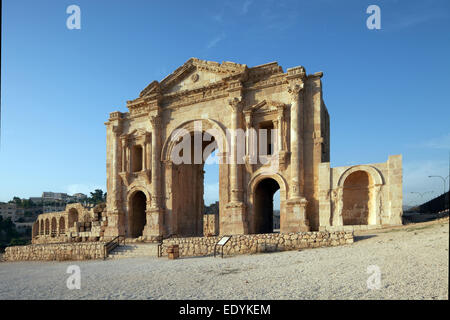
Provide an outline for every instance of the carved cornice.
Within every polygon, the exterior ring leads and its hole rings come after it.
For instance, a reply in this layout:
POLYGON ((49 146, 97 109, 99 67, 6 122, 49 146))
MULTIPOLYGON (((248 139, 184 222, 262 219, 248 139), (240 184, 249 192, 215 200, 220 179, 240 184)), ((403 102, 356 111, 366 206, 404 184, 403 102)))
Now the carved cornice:
POLYGON ((249 80, 244 84, 245 90, 253 90, 262 89, 275 86, 288 84, 289 83, 287 79, 285 74, 278 74, 280 75, 276 75, 260 79, 261 78, 253 78, 249 77, 249 80))
POLYGON ((127 106, 130 112, 130 117, 134 117, 147 114, 150 110, 150 108, 148 104, 143 100, 135 103, 127 103, 127 106))
POLYGON ((116 112, 111 112, 110 114, 109 121, 120 120, 123 118, 123 113, 122 113, 118 111, 114 111, 116 112))
POLYGON ((196 58, 191 58, 192 64, 199 70, 207 71, 219 74, 225 74, 232 75, 239 74, 244 72, 249 68, 244 64, 240 64, 226 61, 221 63, 216 62, 212 61, 201 60, 196 58))
POLYGON ((277 62, 272 62, 266 64, 249 68, 248 73, 249 77, 249 81, 260 81, 261 79, 265 79, 268 77, 279 74, 283 74, 283 71, 281 66, 279 66, 277 62))
POLYGON ((162 98, 162 96, 160 95, 152 95, 154 96, 149 96, 144 98, 144 99, 146 103, 149 107, 149 110, 158 110, 161 108, 160 105, 162 98))
POLYGON ((323 77, 323 72, 321 71, 319 72, 317 72, 313 74, 307 75, 307 78, 310 79, 319 78, 319 79, 323 77))
POLYGON ((227 91, 230 92, 239 91, 243 89, 243 85, 241 81, 239 80, 229 81, 227 91))
POLYGON ((172 108, 178 108, 194 104, 213 100, 223 98, 228 96, 228 92, 226 90, 227 87, 225 81, 219 81, 219 82, 200 88, 167 94, 163 96, 163 102, 161 103, 163 107, 172 108))
POLYGON ((299 78, 303 80, 306 78, 306 72, 304 67, 302 66, 297 66, 299 67, 295 67, 287 69, 287 75, 286 77, 288 80, 295 79, 299 78))
MULTIPOLYGON (((276 86, 283 86, 295 83, 301 86, 306 78, 306 72, 303 66, 289 68, 285 74, 281 67, 275 62, 249 68, 245 65, 231 62, 224 62, 220 63, 192 58, 160 82, 154 81, 145 88, 137 99, 126 102, 130 112, 130 118, 144 116, 151 111, 162 107, 175 109, 189 105, 205 102, 226 97, 230 92, 239 91, 243 92, 250 90, 261 89, 276 86), (167 92, 175 84, 183 79, 194 71, 201 71, 214 73, 219 75, 223 75, 222 79, 208 86, 175 92, 167 92)), ((312 75, 319 76, 319 73, 312 75)))

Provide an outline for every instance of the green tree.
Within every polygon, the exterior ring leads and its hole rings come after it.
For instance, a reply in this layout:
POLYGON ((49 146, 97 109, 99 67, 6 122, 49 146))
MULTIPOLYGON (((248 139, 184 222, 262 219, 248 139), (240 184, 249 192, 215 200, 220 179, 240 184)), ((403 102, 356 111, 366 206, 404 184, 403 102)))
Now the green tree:
POLYGON ((9 202, 15 203, 17 206, 21 206, 22 204, 22 200, 18 197, 14 196, 12 201, 9 202))
POLYGON ((105 195, 101 189, 97 189, 93 191, 95 192, 90 192, 91 196, 88 199, 88 203, 95 205, 100 203, 104 202, 106 197, 106 192, 105 195))
POLYGON ((8 217, 5 221, 0 215, 0 246, 7 244, 11 241, 12 238, 19 238, 20 236, 15 227, 15 225, 12 221, 10 217, 8 217))

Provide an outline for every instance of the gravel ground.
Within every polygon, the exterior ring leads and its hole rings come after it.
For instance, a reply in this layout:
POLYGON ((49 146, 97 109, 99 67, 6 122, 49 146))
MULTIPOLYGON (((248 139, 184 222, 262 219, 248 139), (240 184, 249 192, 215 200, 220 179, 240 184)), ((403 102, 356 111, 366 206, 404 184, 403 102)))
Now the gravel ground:
POLYGON ((230 257, 224 259, 209 257, 168 260, 164 258, 135 258, 101 261, 55 262, 0 262, 0 299, 281 299, 448 299, 448 266, 449 226, 448 221, 420 224, 358 235, 354 244, 337 247, 230 257), (70 275, 66 273, 67 267, 74 264, 81 267, 81 290, 68 290, 65 283, 70 275), (381 285, 379 289, 367 289, 367 279, 372 276, 366 269, 372 265, 378 266, 381 272, 381 285))

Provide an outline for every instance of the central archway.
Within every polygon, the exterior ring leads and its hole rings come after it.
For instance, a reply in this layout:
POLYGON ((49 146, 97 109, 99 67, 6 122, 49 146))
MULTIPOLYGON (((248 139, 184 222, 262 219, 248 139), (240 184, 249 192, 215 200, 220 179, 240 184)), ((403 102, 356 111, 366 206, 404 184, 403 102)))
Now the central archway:
MULTIPOLYGON (((205 168, 205 162, 211 154, 215 153, 218 159, 223 160, 226 154, 227 146, 226 133, 218 122, 207 119, 199 119, 185 122, 175 128, 165 142, 162 149, 161 159, 166 164, 165 189, 170 196, 166 203, 166 214, 170 225, 166 226, 168 235, 173 235, 184 237, 203 236, 204 230, 205 196, 205 168), (186 141, 186 146, 190 145, 190 152, 185 154, 185 149, 179 147, 186 141), (184 158, 182 162, 173 161, 174 157, 178 159, 184 158)), ((220 214, 229 200, 226 186, 228 173, 227 165, 222 162, 218 164, 218 169, 213 170, 215 176, 218 175, 218 179, 213 178, 214 182, 219 184, 219 209, 218 220, 220 221, 220 214)), ((220 222, 215 232, 220 233, 220 222)), ((211 184, 211 175, 209 175, 209 182, 211 184)))
POLYGON ((259 182, 256 186, 254 193, 254 208, 255 212, 254 223, 254 229, 255 233, 274 233, 274 196, 276 192, 280 189, 280 187, 277 181, 271 178, 265 178, 259 182))
MULTIPOLYGON (((213 137, 211 141, 203 141, 201 148, 202 156, 201 163, 195 163, 193 153, 191 163, 183 163, 175 166, 175 175, 173 178, 173 182, 172 190, 174 198, 174 207, 177 217, 177 227, 178 235, 187 237, 194 236, 203 236, 203 226, 205 209, 205 183, 205 170, 209 165, 204 162, 217 148, 208 148, 214 141, 213 137)), ((194 134, 205 134, 204 132, 198 133, 199 132, 191 133, 192 149, 194 150, 193 142, 194 140, 194 134)), ((216 180, 218 184, 219 179, 216 180)))
POLYGON ((139 237, 143 235, 143 231, 146 224, 146 210, 147 198, 143 191, 137 191, 130 197, 130 201, 129 208, 130 206, 129 223, 129 233, 128 233, 130 237, 135 238, 139 237))

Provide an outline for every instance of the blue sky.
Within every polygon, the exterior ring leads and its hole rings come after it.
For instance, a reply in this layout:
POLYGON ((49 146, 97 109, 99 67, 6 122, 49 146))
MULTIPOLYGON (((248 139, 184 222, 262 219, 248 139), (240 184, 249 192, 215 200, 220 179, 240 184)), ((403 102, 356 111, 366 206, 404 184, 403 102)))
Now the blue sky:
MULTIPOLYGON (((403 154, 405 205, 421 200, 410 192, 434 191, 436 195, 444 190, 441 179, 428 179, 428 175, 448 175, 450 100, 450 1, 324 1, 150 1, 56 0, 38 1, 4 0, 3 4, 1 85, 2 101, 0 164, 0 202, 16 197, 39 196, 42 191, 77 192, 87 193, 97 187, 105 189, 106 181, 105 154, 105 122, 112 110, 126 111, 125 101, 137 97, 140 91, 154 79, 160 80, 191 57, 216 61, 232 61, 252 66, 277 60, 284 69, 302 64, 309 73, 323 71, 324 98, 331 117, 331 166, 384 162, 390 154, 403 154), (66 7, 76 3, 81 9, 81 30, 67 30, 66 25, 66 7), (366 9, 371 3, 381 7, 381 30, 369 30, 366 26, 366 9)), ((207 203, 214 198, 215 172, 214 168, 207 170, 207 203)))

